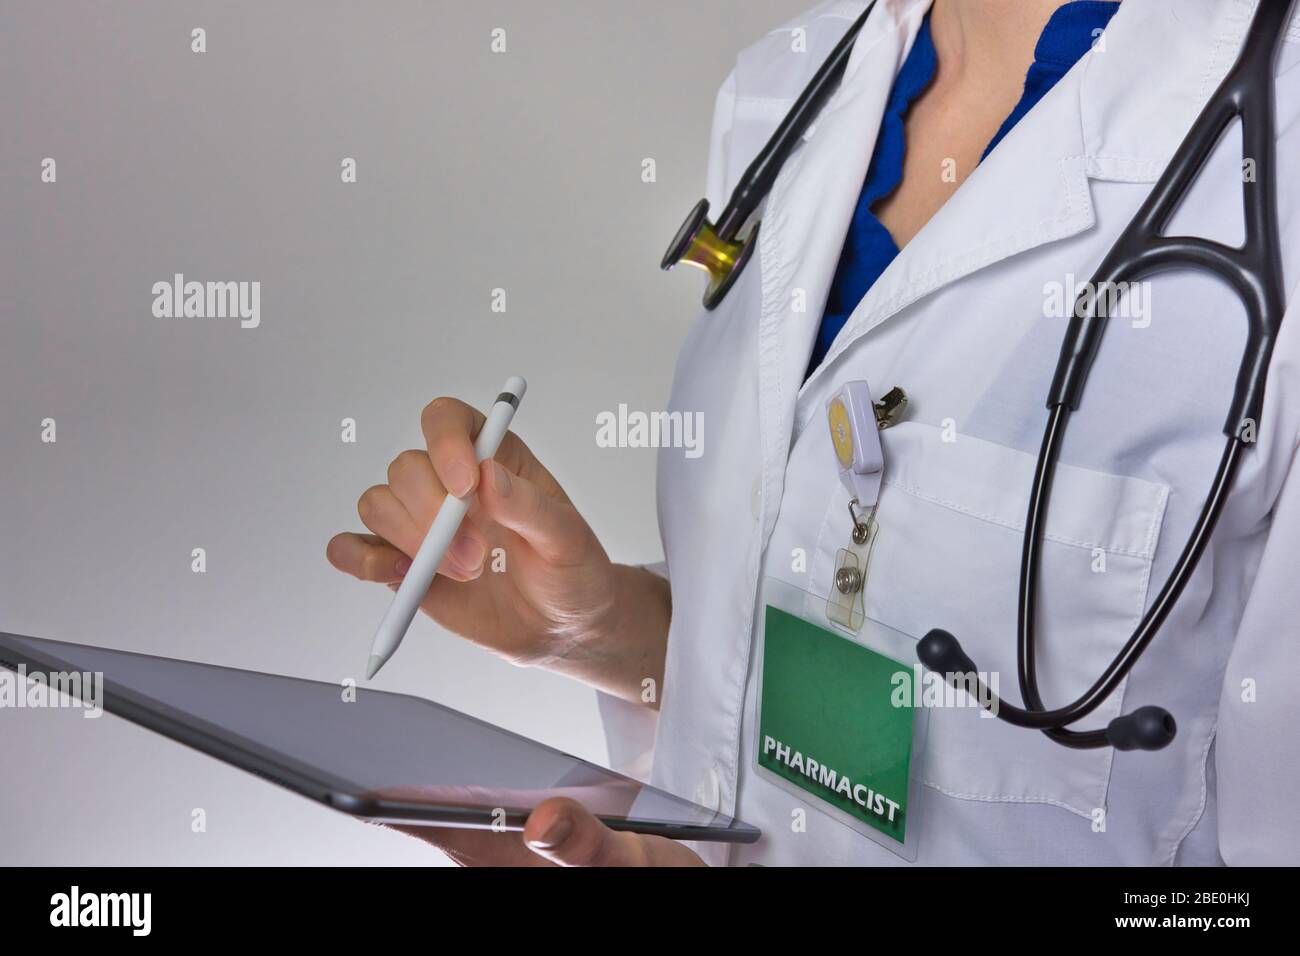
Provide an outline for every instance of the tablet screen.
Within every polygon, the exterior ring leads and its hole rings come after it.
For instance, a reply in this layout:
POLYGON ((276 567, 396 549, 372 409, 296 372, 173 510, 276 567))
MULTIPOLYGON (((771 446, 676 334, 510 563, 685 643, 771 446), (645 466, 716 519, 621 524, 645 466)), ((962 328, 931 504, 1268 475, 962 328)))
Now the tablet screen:
POLYGON ((604 819, 677 827, 737 830, 726 839, 753 839, 757 832, 723 815, 430 701, 412 696, 0 633, 0 661, 15 669, 103 676, 104 709, 304 793, 349 809, 338 795, 381 805, 385 812, 359 809, 360 814, 396 819, 484 826, 505 813, 524 814, 547 796, 569 795, 604 819), (460 811, 441 819, 437 807, 460 811))

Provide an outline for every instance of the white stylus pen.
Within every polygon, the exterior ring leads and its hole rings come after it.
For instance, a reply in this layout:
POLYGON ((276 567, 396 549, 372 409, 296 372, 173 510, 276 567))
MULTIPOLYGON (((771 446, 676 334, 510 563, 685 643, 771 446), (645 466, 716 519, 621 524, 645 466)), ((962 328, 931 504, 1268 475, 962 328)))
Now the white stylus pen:
MULTIPOLYGON (((398 589, 375 635, 367 668, 367 679, 372 678, 396 651, 431 584, 469 508, 470 498, 461 499, 448 493, 398 589)), ((512 376, 505 384, 489 412, 475 442, 475 456, 479 463, 494 456, 508 430, 516 410, 526 390, 526 382, 522 377, 512 376)))

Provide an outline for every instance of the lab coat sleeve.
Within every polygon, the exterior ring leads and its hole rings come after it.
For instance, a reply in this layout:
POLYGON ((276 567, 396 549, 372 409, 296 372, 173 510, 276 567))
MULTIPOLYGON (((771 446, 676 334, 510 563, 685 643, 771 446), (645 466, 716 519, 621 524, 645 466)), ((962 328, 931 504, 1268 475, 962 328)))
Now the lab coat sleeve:
MULTIPOLYGON (((606 738, 609 766, 631 777, 644 781, 648 780, 652 766, 658 711, 648 706, 627 701, 602 692, 597 692, 597 703, 606 738)), ((734 69, 721 87, 716 97, 709 145, 709 157, 706 178, 706 194, 711 206, 711 216, 716 216, 721 209, 732 186, 731 135, 735 115, 736 79, 734 69)), ((668 579, 667 563, 646 566, 648 570, 668 579)))
POLYGON ((1291 467, 1273 509, 1272 524, 1226 671, 1220 701, 1216 748, 1219 842, 1222 859, 1230 865, 1295 865, 1300 862, 1300 819, 1295 808, 1300 786, 1300 597, 1296 571, 1300 564, 1300 480, 1293 451, 1291 467))
MULTIPOLYGON (((650 706, 625 700, 597 690, 597 705, 605 734, 610 768, 646 783, 652 769, 654 744, 657 727, 658 711, 650 706)), ((666 579, 668 575, 666 562, 644 567, 666 579)))

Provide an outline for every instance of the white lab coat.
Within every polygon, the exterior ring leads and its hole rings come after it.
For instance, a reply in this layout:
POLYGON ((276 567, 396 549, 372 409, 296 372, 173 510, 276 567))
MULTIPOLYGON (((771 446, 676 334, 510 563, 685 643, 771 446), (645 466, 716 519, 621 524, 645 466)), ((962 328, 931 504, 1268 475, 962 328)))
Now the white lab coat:
MULTIPOLYGON (((766 204, 756 256, 721 307, 698 317, 680 353, 669 407, 704 414, 704 456, 659 452, 659 517, 674 605, 660 715, 602 699, 612 757, 626 764, 653 741, 653 783, 761 826, 765 837, 753 847, 698 846, 710 863, 895 865, 900 859, 754 772, 757 651, 753 637, 760 581, 768 574, 824 596, 848 532, 847 494, 838 482, 823 405, 845 380, 866 379, 877 394, 897 384, 911 396, 905 423, 882 433, 887 466, 865 607, 869 616, 917 637, 939 625, 956 634, 981 670, 995 670, 1016 704, 1015 605, 1028 488, 1065 319, 1044 317, 1048 283, 1085 282, 1132 215, 1237 52, 1254 4, 1244 0, 1124 0, 1099 44, 1013 129, 873 285, 810 380, 802 377, 892 82, 916 34, 929 0, 881 0, 858 38, 841 85, 782 172, 766 204), (794 810, 807 809, 807 832, 793 832, 794 810)), ((1300 863, 1300 475, 1291 475, 1300 425, 1300 313, 1294 301, 1300 260, 1300 42, 1287 42, 1277 68, 1280 210, 1288 315, 1274 353, 1258 443, 1246 456, 1212 542, 1178 606, 1119 692, 1076 729, 1092 728, 1145 703, 1167 707, 1179 723, 1176 741, 1160 753, 1073 750, 965 708, 932 711, 919 821, 919 864, 1107 864, 1300 863)), ((1244 312, 1225 286, 1201 275, 1171 273, 1151 280, 1149 320, 1112 320, 1061 456, 1043 553, 1039 644, 1040 682, 1049 707, 1072 700, 1102 672, 1168 574, 1202 502, 1223 445, 1221 432, 1245 334, 1244 312)), ((717 101, 706 192, 716 211, 798 92, 864 4, 833 1, 773 32, 741 54, 717 101), (806 30, 807 53, 793 52, 794 28, 806 30)), ((1239 139, 1226 137, 1170 230, 1236 241, 1241 237, 1239 139)))

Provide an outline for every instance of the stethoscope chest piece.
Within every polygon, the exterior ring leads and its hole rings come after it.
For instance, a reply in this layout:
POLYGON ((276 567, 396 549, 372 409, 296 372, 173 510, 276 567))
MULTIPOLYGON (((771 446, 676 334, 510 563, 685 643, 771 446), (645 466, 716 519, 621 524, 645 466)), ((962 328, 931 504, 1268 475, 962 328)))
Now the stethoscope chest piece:
POLYGON ((709 204, 708 199, 701 199, 693 208, 672 240, 661 262, 661 269, 668 270, 683 262, 704 270, 710 277, 703 299, 704 308, 712 310, 722 301, 743 270, 751 254, 757 230, 757 223, 741 238, 729 239, 720 235, 708 218, 709 204))

